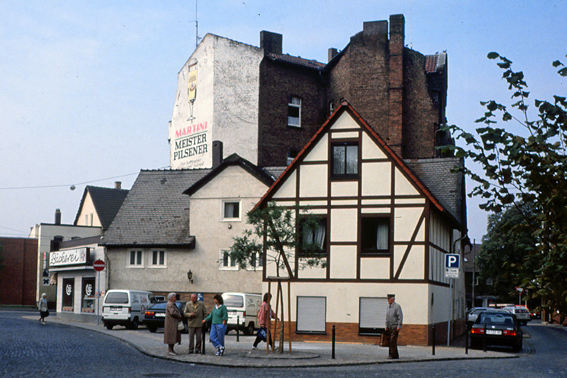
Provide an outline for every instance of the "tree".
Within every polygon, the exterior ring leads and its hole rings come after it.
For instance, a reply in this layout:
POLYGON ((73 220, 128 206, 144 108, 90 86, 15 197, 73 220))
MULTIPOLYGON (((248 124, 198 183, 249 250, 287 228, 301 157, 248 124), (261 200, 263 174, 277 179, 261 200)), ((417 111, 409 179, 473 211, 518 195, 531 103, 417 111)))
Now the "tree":
MULTIPOLYGON (((480 269, 479 281, 484 282, 488 279, 492 279, 492 285, 483 288, 483 293, 499 296, 502 302, 517 302, 518 293, 514 291, 516 287, 522 287, 523 279, 539 267, 533 265, 533 259, 528 258, 536 243, 536 239, 532 236, 530 231, 523 228, 524 218, 515 206, 509 206, 503 212, 491 214, 488 219, 487 233, 483 238, 479 254, 476 262, 480 269)), ((521 210, 529 214, 533 211, 529 205, 524 205, 521 210)))
MULTIPOLYGON (((287 272, 287 278, 290 282, 295 276, 295 270, 290 262, 300 262, 299 269, 308 266, 326 266, 326 260, 322 246, 312 235, 318 231, 320 219, 309 212, 308 208, 297 208, 291 209, 278 206, 271 202, 264 208, 256 208, 247 213, 247 222, 252 228, 244 231, 242 236, 236 237, 230 251, 231 258, 242 269, 249 267, 255 267, 256 258, 261 258, 265 265, 275 264, 276 270, 276 277, 281 277, 282 271, 287 272), (300 259, 295 259, 295 254, 299 249, 308 257, 300 259)), ((283 313, 284 300, 282 295, 281 280, 278 280, 278 294, 276 301, 280 305, 283 313)), ((283 323, 284 319, 282 315, 281 340, 283 342, 283 323)), ((283 352, 283 343, 280 344, 280 351, 283 352)))
MULTIPOLYGON (((484 177, 466 168, 460 169, 476 182, 470 195, 481 197, 485 202, 479 206, 488 211, 499 213, 508 206, 515 206, 522 216, 524 226, 530 229, 531 234, 537 241, 525 261, 538 267, 529 274, 525 271, 522 286, 531 289, 528 294, 534 298, 541 298, 548 307, 567 314, 567 221, 567 158, 566 154, 567 104, 565 97, 554 95, 552 100, 534 100, 537 116, 530 117, 528 101, 529 94, 523 73, 512 71, 512 61, 492 51, 487 58, 500 60, 497 65, 501 68, 514 102, 509 107, 492 100, 481 103, 487 111, 475 122, 484 125, 476 129, 476 136, 456 126, 447 126, 457 138, 466 141, 467 149, 455 146, 443 147, 454 152, 456 156, 469 158, 484 170, 484 177), (534 212, 527 212, 521 207, 522 203, 532 203, 534 212), (506 128, 496 127, 499 122, 505 123, 506 128)), ((567 68, 561 61, 555 61, 552 65, 558 69, 558 75, 567 77, 567 68)))

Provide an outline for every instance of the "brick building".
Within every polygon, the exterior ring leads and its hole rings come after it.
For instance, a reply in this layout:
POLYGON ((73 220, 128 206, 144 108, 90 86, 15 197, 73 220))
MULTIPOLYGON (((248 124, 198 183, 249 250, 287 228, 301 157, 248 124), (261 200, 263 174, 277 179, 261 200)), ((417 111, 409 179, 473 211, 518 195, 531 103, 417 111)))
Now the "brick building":
POLYGON ((36 305, 36 276, 37 254, 38 243, 37 239, 22 238, 0 238, 0 249, 3 267, 0 271, 0 304, 5 305, 14 305, 31 306, 36 305))
POLYGON ((237 153, 259 167, 288 165, 343 99, 351 103, 398 155, 405 159, 431 158, 438 156, 436 146, 455 142, 438 128, 445 123, 445 112, 447 88, 447 56, 445 52, 427 56, 404 46, 404 15, 392 15, 389 21, 364 22, 363 31, 350 38, 350 43, 340 52, 334 48, 329 49, 329 60, 326 64, 283 53, 283 35, 266 31, 260 32, 260 47, 255 47, 221 37, 207 34, 178 75, 178 89, 169 134, 171 151, 170 164, 172 168, 208 168, 212 166, 212 140, 222 141, 227 154, 237 153))

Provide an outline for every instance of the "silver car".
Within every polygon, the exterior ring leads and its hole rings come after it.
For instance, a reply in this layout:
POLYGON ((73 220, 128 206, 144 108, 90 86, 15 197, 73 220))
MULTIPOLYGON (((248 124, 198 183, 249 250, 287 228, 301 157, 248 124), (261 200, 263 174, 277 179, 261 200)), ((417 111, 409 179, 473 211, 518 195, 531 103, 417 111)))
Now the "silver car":
POLYGON ((484 307, 475 307, 470 310, 467 315, 467 325, 469 326, 473 324, 477 319, 478 315, 482 312, 488 310, 488 308, 484 307))
POLYGON ((525 307, 515 306, 513 307, 505 307, 504 310, 514 314, 520 324, 525 325, 527 324, 527 322, 531 321, 531 316, 529 312, 525 307))

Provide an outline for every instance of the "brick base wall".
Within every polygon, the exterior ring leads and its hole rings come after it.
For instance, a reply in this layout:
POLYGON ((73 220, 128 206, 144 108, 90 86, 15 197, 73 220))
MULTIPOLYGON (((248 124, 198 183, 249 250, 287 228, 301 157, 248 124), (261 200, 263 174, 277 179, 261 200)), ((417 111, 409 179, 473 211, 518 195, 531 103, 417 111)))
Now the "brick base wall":
MULTIPOLYGON (((433 341, 433 327, 430 325, 422 325, 404 324, 399 334, 398 345, 412 345, 425 346, 432 345, 433 341)), ((342 342, 380 345, 380 335, 360 335, 358 332, 358 323, 335 323, 335 342, 342 342)), ((296 326, 295 322, 291 322, 291 341, 319 342, 332 342, 332 330, 333 324, 327 323, 326 327, 325 334, 296 333, 296 326)), ((446 343, 447 337, 447 322, 437 323, 435 329, 435 337, 436 345, 446 343)), ((453 333, 454 337, 460 336, 464 331, 465 320, 455 320, 453 333)), ((276 335, 276 341, 279 337, 281 324, 282 323, 278 322, 278 330, 273 329, 276 324, 272 323, 272 333, 276 335)), ((289 330, 289 326, 286 322, 284 332, 284 336, 287 341, 289 330)))

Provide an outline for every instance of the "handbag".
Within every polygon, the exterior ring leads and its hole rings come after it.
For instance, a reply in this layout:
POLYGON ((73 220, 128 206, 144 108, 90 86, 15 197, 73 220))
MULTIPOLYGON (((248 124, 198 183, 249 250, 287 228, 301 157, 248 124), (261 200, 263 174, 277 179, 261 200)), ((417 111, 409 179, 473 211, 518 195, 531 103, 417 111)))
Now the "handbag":
POLYGON ((267 339, 267 329, 264 327, 260 327, 258 330, 257 335, 261 340, 266 341, 267 339))
POLYGON ((179 321, 177 327, 178 331, 183 331, 185 330, 185 326, 183 322, 184 321, 179 321))
POLYGON ((48 317, 49 315, 49 310, 46 310, 45 315, 44 317, 48 317))

